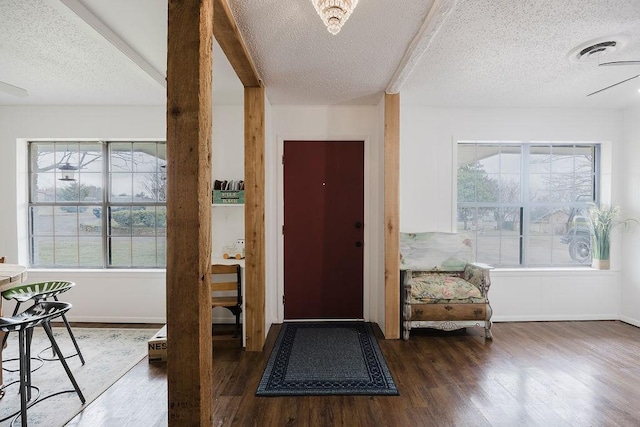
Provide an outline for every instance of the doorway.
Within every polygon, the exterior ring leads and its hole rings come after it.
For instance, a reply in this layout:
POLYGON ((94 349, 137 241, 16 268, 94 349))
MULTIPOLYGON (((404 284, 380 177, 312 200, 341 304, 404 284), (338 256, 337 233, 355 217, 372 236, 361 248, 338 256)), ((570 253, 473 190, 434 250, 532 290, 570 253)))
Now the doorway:
POLYGON ((305 319, 363 319, 364 208, 364 141, 284 141, 283 171, 284 201, 284 320, 305 319))

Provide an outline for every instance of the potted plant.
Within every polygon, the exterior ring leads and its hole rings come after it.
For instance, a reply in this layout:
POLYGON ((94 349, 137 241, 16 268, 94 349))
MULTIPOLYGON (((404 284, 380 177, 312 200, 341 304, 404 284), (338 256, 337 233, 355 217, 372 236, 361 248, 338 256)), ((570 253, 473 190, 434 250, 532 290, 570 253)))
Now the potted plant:
POLYGON ((619 225, 627 226, 631 221, 638 222, 637 220, 633 219, 618 220, 617 218, 620 212, 620 206, 604 205, 592 205, 589 209, 589 214, 587 219, 591 235, 591 245, 592 267, 599 269, 610 269, 610 243, 613 229, 619 225))

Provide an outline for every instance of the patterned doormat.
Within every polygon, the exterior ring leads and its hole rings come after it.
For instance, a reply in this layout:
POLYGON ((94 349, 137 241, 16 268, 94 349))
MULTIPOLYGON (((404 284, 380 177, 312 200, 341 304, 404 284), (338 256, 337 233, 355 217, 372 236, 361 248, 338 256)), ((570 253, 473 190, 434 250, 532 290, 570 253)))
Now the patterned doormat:
POLYGON ((398 391, 375 338, 371 324, 362 322, 323 322, 321 323, 285 323, 281 329, 256 392, 256 396, 329 395, 398 395, 398 391))

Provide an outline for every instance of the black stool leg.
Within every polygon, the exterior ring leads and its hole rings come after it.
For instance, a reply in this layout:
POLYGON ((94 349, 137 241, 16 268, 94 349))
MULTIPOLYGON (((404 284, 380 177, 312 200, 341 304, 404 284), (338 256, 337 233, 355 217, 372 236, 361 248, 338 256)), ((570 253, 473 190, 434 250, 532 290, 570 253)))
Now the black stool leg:
POLYGON ((29 389, 28 376, 27 372, 29 372, 28 366, 27 351, 25 335, 25 329, 19 329, 19 352, 20 386, 19 394, 20 392, 21 411, 20 409, 21 423, 22 427, 27 427, 27 390, 29 389))
MULTIPOLYGON (((20 302, 17 302, 13 312, 12 317, 16 316, 17 313, 21 304, 20 302)), ((8 331, 4 336, 2 342, 2 348, 5 348, 8 337, 8 331)))
MULTIPOLYGON (((73 333, 70 325, 67 319, 65 314, 62 314, 62 318, 64 322, 77 353, 82 364, 83 366, 85 363, 85 361, 77 343, 77 342, 73 333)), ((54 296, 55 301, 59 301, 57 297, 58 296, 54 296)))
POLYGON ((73 375, 54 338, 50 325, 50 321, 46 321, 42 323, 42 325, 46 332, 49 338, 53 348, 62 364, 80 399, 83 404, 85 403, 85 399, 73 375))
POLYGON ((30 352, 32 340, 33 332, 33 327, 29 327, 31 328, 26 329, 25 358, 26 369, 25 373, 27 386, 26 393, 27 391, 27 401, 31 401, 32 396, 31 395, 31 359, 30 352))
POLYGON ((239 336, 240 326, 240 313, 238 312, 236 312, 236 320, 235 331, 233 337, 233 338, 237 338, 239 336))

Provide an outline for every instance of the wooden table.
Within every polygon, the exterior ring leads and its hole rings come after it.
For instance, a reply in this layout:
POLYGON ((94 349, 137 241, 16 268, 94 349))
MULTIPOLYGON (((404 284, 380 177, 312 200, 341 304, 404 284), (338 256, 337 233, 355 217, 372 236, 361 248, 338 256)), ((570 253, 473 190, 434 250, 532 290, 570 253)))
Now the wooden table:
MULTIPOLYGON (((0 263, 0 293, 19 285, 27 278, 27 268, 21 265, 0 263)), ((0 344, 0 385, 3 385, 2 374, 2 347, 0 344)), ((2 298, 0 298, 0 316, 3 316, 2 307, 2 298)), ((0 342, 1 344, 4 333, 0 333, 0 342)))

